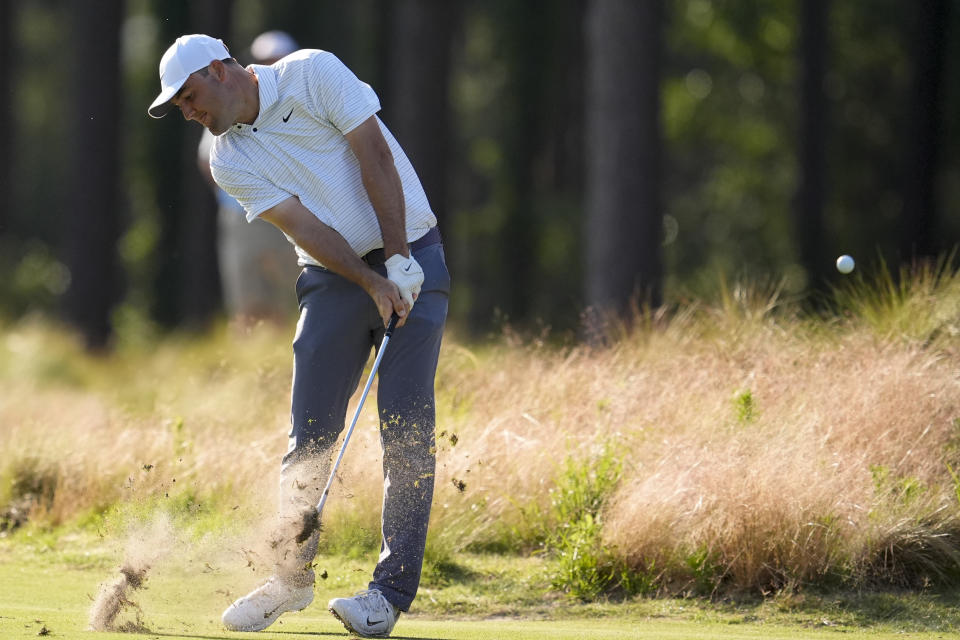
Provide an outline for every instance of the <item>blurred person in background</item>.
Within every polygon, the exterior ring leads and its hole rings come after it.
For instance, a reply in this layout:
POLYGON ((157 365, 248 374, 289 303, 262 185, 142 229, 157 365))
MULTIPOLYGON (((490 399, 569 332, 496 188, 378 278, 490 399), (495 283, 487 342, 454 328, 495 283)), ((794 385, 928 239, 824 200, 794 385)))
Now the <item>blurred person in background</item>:
MULTIPOLYGON (((229 317, 244 326, 263 320, 281 324, 291 318, 294 300, 293 284, 300 270, 290 244, 278 229, 258 219, 247 224, 242 205, 216 184, 210 171, 209 155, 215 136, 205 128, 198 149, 198 167, 214 190, 218 206, 218 258, 226 312, 229 317)), ((272 29, 257 36, 250 46, 250 58, 255 64, 271 65, 299 48, 294 39, 285 32, 272 29)))
MULTIPOLYGON (((380 363, 377 395, 383 463, 383 499, 381 515, 381 551, 368 589, 352 597, 331 599, 329 609, 351 632, 372 638, 390 635, 400 613, 409 609, 419 586, 431 506, 436 462, 434 381, 447 312, 450 283, 437 221, 415 171, 400 145, 377 115, 381 105, 374 90, 355 76, 335 55, 322 50, 300 50, 271 65, 240 66, 221 41, 202 34, 179 37, 160 60, 161 92, 147 112, 159 118, 177 106, 186 119, 199 122, 216 136, 210 151, 210 166, 215 182, 242 204, 248 222, 261 218, 281 229, 294 246, 303 269, 295 287, 301 311, 294 341, 294 366, 289 447, 281 466, 280 521, 303 522, 303 516, 313 514, 332 463, 330 454, 344 428, 348 401, 357 387, 372 347, 378 349, 391 316, 398 316, 397 329, 380 363)), ((302 610, 312 602, 319 531, 300 544, 290 535, 272 575, 265 583, 227 608, 222 619, 229 630, 259 632, 287 611, 302 610)))

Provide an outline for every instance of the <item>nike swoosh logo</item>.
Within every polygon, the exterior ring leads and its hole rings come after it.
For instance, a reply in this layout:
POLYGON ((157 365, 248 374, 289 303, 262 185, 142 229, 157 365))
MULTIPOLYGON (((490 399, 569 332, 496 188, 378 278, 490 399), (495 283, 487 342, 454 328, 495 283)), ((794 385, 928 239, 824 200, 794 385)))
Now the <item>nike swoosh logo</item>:
POLYGON ((274 615, 283 605, 281 604, 272 610, 264 613, 264 619, 267 619, 274 615))
POLYGON ((371 621, 369 617, 368 617, 366 621, 367 626, 372 626, 380 624, 381 624, 386 621, 385 620, 373 621, 371 621))
POLYGON ((408 264, 402 269, 404 273, 410 273, 410 268, 411 270, 412 266, 411 264, 408 264))
POLYGON ((282 118, 283 122, 286 123, 292 115, 293 109, 291 109, 291 110, 287 115, 286 117, 282 118))

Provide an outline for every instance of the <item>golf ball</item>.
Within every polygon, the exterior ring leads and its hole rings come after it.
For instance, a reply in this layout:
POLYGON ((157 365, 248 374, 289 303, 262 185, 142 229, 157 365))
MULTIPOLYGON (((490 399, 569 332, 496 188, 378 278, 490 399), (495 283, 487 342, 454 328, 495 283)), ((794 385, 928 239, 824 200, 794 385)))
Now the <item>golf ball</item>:
POLYGON ((842 255, 836 259, 836 267, 839 272, 845 274, 852 272, 855 266, 854 259, 849 255, 842 255))

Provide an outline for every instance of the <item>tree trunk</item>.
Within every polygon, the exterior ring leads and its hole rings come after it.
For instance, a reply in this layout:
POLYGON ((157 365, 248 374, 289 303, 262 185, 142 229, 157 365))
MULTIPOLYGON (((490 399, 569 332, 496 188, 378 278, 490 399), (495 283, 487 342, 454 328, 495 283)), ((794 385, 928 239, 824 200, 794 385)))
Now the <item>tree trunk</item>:
POLYGON ((503 22, 507 66, 509 77, 504 94, 506 117, 503 134, 504 172, 503 183, 505 187, 498 199, 507 216, 499 231, 499 267, 492 293, 500 292, 498 302, 512 322, 522 323, 531 320, 533 293, 538 285, 537 274, 541 235, 537 226, 535 167, 546 127, 543 121, 547 76, 551 63, 548 46, 554 17, 550 10, 563 11, 567 3, 533 0, 517 3, 508 0, 498 16, 503 22))
MULTIPOLYGON (((221 307, 222 300, 217 255, 217 228, 216 205, 210 190, 197 169, 197 147, 203 130, 195 123, 186 123, 176 110, 164 118, 150 123, 157 189, 158 207, 161 213, 152 317, 162 325, 169 328, 187 325, 194 328, 204 328, 221 307)), ((161 30, 160 37, 164 50, 179 36, 188 33, 204 33, 224 39, 235 57, 243 58, 242 49, 229 41, 230 10, 233 0, 219 0, 201 3, 189 3, 184 0, 156 0, 155 12, 160 19, 161 30)))
POLYGON ((601 316, 611 313, 628 322, 633 304, 659 306, 662 294, 662 215, 660 207, 660 127, 659 100, 662 3, 658 0, 591 0, 588 6, 587 29, 587 80, 586 125, 587 133, 586 226, 584 233, 586 256, 586 301, 601 316))
MULTIPOLYGON (((15 0, 0 0, 0 69, 9 70, 0 75, 0 122, 10 123, 12 115, 12 87, 10 70, 16 68, 13 61, 14 51, 14 32, 13 22, 16 17, 15 0)), ((13 205, 12 182, 12 156, 14 127, 5 126, 0 129, 0 240, 9 233, 11 221, 9 212, 13 205)))
MULTIPOLYGON (((203 129, 194 123, 180 124, 188 129, 182 154, 183 180, 183 206, 180 212, 183 222, 180 229, 180 245, 182 249, 181 294, 182 322, 194 328, 204 328, 222 308, 222 294, 218 260, 217 235, 217 203, 210 187, 196 167, 197 149, 203 129)), ((218 37, 229 43, 230 12, 234 0, 209 0, 191 4, 191 21, 194 31, 218 37)))
POLYGON ((903 229, 901 236, 901 254, 903 259, 932 258, 943 248, 937 240, 936 176, 940 157, 940 142, 942 127, 943 78, 948 7, 946 0, 919 0, 910 7, 915 7, 916 19, 913 36, 913 83, 911 115, 909 119, 907 152, 906 182, 904 190, 903 229))
POLYGON ((373 87, 381 98, 386 97, 383 68, 386 55, 386 33, 394 3, 375 0, 287 0, 283 2, 265 2, 262 7, 263 15, 262 24, 264 28, 279 28, 289 33, 302 48, 322 49, 333 53, 362 80, 373 87))
POLYGON ((117 242, 119 234, 120 172, 119 159, 122 94, 120 90, 120 31, 123 15, 123 0, 103 0, 93 12, 84 0, 75 0, 71 3, 73 43, 72 54, 66 58, 73 64, 72 110, 71 186, 65 208, 66 258, 72 278, 64 299, 66 318, 81 331, 89 348, 98 349, 106 346, 111 334, 110 313, 119 293, 117 242), (95 74, 90 72, 90 61, 97 61, 95 74))
POLYGON ((801 168, 794 212, 794 223, 799 245, 800 260, 814 289, 822 286, 828 271, 827 253, 824 248, 823 214, 825 195, 825 154, 826 104, 823 85, 828 38, 827 29, 828 0, 806 0, 800 3, 800 45, 799 50, 800 84, 799 163, 801 168))
POLYGON ((389 83, 385 88, 384 119, 397 138, 418 173, 432 207, 442 225, 447 210, 446 193, 449 140, 449 98, 451 50, 458 11, 457 3, 446 0, 399 0, 392 5, 390 28, 388 34, 390 42, 386 77, 389 83))
MULTIPOLYGON (((185 207, 184 194, 187 190, 183 186, 188 170, 196 171, 195 153, 188 160, 186 150, 190 140, 195 139, 181 116, 175 111, 163 118, 148 123, 153 175, 156 188, 156 204, 159 212, 157 245, 155 258, 156 268, 153 283, 151 316, 161 327, 172 328, 178 326, 183 318, 181 293, 182 283, 185 276, 183 268, 184 260, 181 245, 182 212, 185 207)), ((154 0, 153 12, 159 18, 160 32, 158 36, 161 47, 157 54, 157 66, 163 52, 178 36, 189 33, 189 8, 186 0, 154 0)), ((159 76, 155 75, 157 80, 155 86, 159 87, 159 76)))

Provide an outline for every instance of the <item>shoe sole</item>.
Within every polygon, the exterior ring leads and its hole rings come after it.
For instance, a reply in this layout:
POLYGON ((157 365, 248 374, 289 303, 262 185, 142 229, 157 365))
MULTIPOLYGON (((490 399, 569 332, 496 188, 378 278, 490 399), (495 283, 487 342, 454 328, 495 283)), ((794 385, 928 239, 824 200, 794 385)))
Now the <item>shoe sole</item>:
POLYGON ((359 631, 354 628, 332 608, 328 608, 328 610, 349 632, 365 638, 389 638, 390 632, 379 633, 375 634, 367 633, 359 631))

